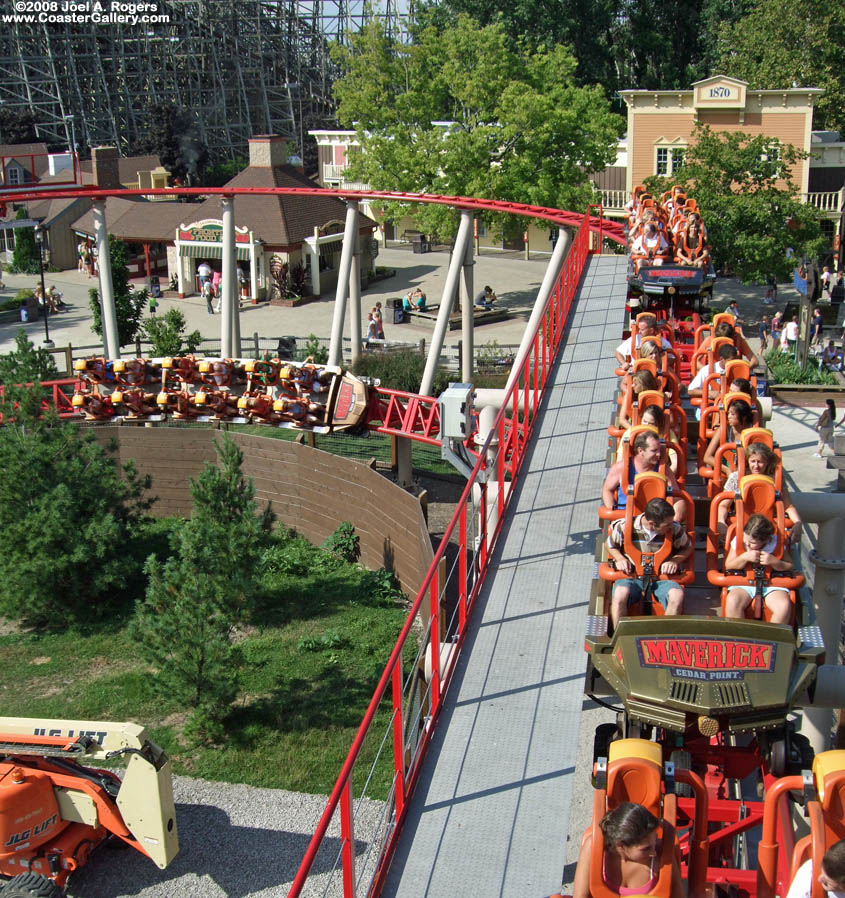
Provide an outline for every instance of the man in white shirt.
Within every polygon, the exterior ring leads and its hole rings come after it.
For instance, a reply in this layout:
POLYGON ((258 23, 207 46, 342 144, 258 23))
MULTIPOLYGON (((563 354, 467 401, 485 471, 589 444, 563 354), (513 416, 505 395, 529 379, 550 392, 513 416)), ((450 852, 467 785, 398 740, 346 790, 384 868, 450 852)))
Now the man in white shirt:
MULTIPOLYGON (((737 348, 731 345, 722 345, 718 351, 718 358, 715 364, 713 374, 724 375, 726 362, 738 357, 737 348)), ((702 396, 704 385, 707 378, 711 373, 709 365, 704 365, 689 384, 687 390, 689 397, 702 396)), ((696 409, 696 418, 700 420, 701 408, 696 409)), ((716 395, 716 391, 711 390, 709 399, 716 395)), ((707 405, 707 402, 702 401, 702 405, 707 405)))
MULTIPOLYGON (((845 840, 840 840, 828 849, 822 860, 818 881, 827 894, 828 898, 845 898, 845 840)), ((807 860, 797 871, 787 894, 787 898, 811 898, 813 879, 812 860, 807 860)))
MULTIPOLYGON (((656 317, 652 315, 639 315, 636 324, 636 332, 630 337, 617 347, 615 354, 619 365, 628 371, 632 354, 632 341, 637 341, 633 345, 638 349, 641 343, 642 338, 649 336, 659 336, 656 317)), ((662 343, 663 350, 674 354, 672 344, 663 336, 662 343)))

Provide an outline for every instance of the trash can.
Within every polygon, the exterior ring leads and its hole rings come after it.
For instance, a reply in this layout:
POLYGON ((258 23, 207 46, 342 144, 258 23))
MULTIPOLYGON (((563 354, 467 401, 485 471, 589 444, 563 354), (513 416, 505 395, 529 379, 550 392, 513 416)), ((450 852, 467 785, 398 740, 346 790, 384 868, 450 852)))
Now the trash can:
POLYGON ((20 310, 20 320, 25 323, 29 321, 29 315, 28 311, 26 307, 22 307, 20 310))
POLYGON ((393 324, 402 324, 406 322, 406 314, 404 310, 401 306, 393 308, 393 324))
POLYGON ((295 360, 297 347, 296 338, 292 336, 284 336, 279 338, 277 349, 277 357, 281 360, 295 360))
POLYGON ((158 298, 162 297, 161 291, 160 280, 158 276, 150 276, 150 291, 153 297, 158 298))
POLYGON ((418 254, 429 252, 428 243, 424 234, 419 234, 412 237, 413 253, 418 254))

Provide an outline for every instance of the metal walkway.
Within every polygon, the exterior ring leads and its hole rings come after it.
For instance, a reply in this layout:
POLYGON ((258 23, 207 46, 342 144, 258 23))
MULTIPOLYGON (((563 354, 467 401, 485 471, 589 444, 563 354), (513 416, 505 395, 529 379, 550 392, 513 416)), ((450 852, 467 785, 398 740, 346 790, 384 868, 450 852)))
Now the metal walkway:
POLYGON ((467 640, 412 802, 383 893, 391 898, 543 897, 559 890, 562 879, 582 701, 585 664, 583 633, 594 564, 598 504, 606 467, 607 427, 616 381, 608 360, 620 341, 625 297, 625 256, 590 258, 572 311, 568 332, 545 398, 531 450, 524 467, 467 640))

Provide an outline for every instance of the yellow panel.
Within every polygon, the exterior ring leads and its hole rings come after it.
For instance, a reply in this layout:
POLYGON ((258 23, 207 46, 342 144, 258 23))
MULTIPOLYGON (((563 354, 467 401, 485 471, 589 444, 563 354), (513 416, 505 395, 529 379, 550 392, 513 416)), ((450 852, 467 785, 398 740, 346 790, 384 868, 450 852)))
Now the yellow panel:
POLYGON ((815 756, 812 769, 818 794, 820 799, 824 800, 824 780, 830 774, 839 771, 845 771, 845 750, 832 750, 821 753, 815 756))
POLYGON ((662 766, 662 752, 660 746, 655 743, 641 739, 624 739, 610 742, 608 764, 627 758, 636 758, 651 762, 660 767, 662 766))
POLYGON ((62 820, 72 822, 80 823, 95 827, 99 825, 97 809, 94 800, 86 794, 78 791, 57 787, 54 791, 62 820))

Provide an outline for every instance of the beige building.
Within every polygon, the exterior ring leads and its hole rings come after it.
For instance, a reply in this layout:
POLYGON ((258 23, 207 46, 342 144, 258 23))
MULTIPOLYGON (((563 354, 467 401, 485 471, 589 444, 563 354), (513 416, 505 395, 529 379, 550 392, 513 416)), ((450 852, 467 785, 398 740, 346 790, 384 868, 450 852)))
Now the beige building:
MULTIPOLYGON (((690 91, 660 91, 628 90, 620 92, 628 110, 627 171, 626 188, 628 192, 647 177, 655 175, 670 175, 680 167, 696 126, 705 125, 716 131, 743 132, 753 136, 765 135, 809 152, 811 147, 813 105, 822 91, 816 88, 795 88, 783 90, 749 90, 746 82, 718 75, 695 83, 690 91)), ((808 192, 810 160, 804 159, 796 165, 793 176, 802 193, 808 192)))

